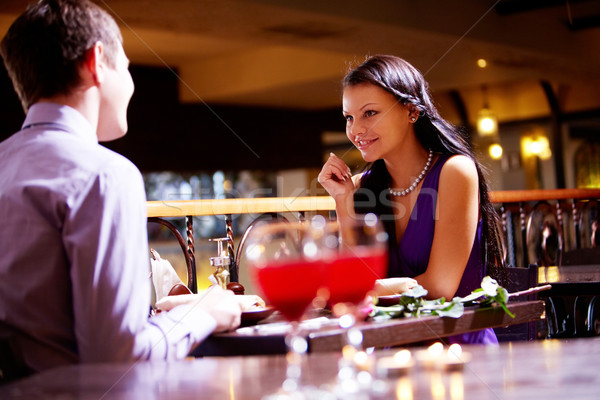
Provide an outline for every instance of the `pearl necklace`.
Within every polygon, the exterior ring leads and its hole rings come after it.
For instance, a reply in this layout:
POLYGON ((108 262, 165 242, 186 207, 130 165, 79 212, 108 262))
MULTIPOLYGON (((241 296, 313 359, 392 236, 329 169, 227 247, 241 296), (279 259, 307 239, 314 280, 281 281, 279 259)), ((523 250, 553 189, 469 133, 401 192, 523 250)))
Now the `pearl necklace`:
POLYGON ((400 189, 396 191, 389 187, 388 188, 389 193, 394 196, 401 196, 399 197, 405 196, 413 191, 424 177, 428 170, 430 166, 432 161, 433 153, 431 149, 429 149, 429 153, 427 161, 423 169, 420 173, 416 179, 408 188, 404 189, 400 189))

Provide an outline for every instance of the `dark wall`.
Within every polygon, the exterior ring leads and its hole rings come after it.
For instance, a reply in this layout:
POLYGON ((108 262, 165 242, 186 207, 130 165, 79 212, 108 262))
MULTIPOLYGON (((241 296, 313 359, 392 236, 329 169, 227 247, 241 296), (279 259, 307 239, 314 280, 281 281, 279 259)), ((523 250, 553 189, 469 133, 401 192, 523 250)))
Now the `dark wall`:
MULTIPOLYGON (((328 130, 344 130, 344 122, 339 109, 316 111, 302 111, 294 110, 178 103, 176 74, 166 68, 133 66, 129 69, 137 86, 128 110, 129 131, 126 137, 104 145, 130 158, 142 171, 170 170, 175 171, 224 170, 266 170, 296 168, 320 168, 322 164, 321 132, 328 130)), ((4 68, 2 66, 0 81, 2 104, 0 108, 0 139, 4 139, 19 129, 24 117, 20 104, 4 68)))
POLYGON ((24 118, 24 112, 17 95, 13 88, 12 83, 2 62, 0 62, 0 140, 3 140, 19 129, 22 125, 24 118))

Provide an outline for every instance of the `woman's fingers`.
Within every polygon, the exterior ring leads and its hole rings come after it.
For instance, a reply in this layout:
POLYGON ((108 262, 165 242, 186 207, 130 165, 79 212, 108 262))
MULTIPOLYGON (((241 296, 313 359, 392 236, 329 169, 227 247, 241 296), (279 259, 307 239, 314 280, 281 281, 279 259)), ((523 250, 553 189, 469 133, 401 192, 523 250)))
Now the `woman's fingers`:
POLYGON ((333 153, 330 153, 330 157, 328 161, 329 162, 338 169, 340 177, 342 177, 350 179, 352 175, 350 168, 346 165, 344 161, 333 153))
POLYGON ((351 171, 347 165, 338 157, 331 153, 330 157, 325 164, 319 177, 319 180, 322 184, 324 180, 331 179, 335 178, 338 181, 346 181, 352 177, 351 171))
POLYGON ((337 198, 344 197, 352 193, 355 189, 354 183, 352 177, 349 167, 345 164, 343 160, 336 156, 332 153, 324 165, 318 177, 318 181, 332 197, 337 198))

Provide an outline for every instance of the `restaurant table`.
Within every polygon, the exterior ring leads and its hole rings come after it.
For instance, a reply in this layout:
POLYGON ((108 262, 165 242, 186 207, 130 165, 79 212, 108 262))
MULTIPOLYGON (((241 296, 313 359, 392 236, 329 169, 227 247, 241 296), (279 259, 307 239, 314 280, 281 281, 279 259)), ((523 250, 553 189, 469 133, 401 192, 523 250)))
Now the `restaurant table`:
MULTIPOLYGON (((544 313, 544 301, 534 301, 509 301, 508 307, 515 317, 511 317, 500 307, 483 308, 475 307, 466 307, 463 315, 459 318, 428 316, 405 318, 396 318, 383 321, 368 321, 359 323, 355 326, 363 332, 363 347, 374 347, 379 348, 433 340, 478 330, 520 324, 541 319, 544 313)), ((278 322, 240 328, 233 332, 212 335, 193 351, 192 355, 199 356, 282 354, 287 351, 284 340, 285 330, 289 325, 278 322)), ((344 330, 338 327, 336 321, 323 317, 310 319, 302 333, 307 339, 310 352, 340 351, 344 344, 344 330)))
MULTIPOLYGON (((365 398, 376 399, 432 399, 467 400, 580 399, 597 399, 600 395, 600 375, 597 370, 600 357, 600 338, 579 338, 575 339, 550 339, 534 341, 505 343, 498 346, 463 345, 464 352, 473 356, 461 371, 430 370, 418 362, 404 375, 388 377, 375 373, 370 392, 365 398)), ((127 364, 103 364, 75 365, 52 369, 0 388, 0 399, 89 399, 102 400, 125 399, 130 400, 226 399, 237 400, 260 399, 262 395, 276 391, 284 379, 286 361, 283 355, 265 356, 198 358, 175 362, 142 362, 127 364)), ((334 352, 308 354, 304 370, 305 383, 329 392, 335 382, 339 353, 334 352)), ((395 350, 378 350, 373 354, 375 366, 382 358, 394 355, 395 350)), ((415 357, 419 348, 410 348, 415 357)))

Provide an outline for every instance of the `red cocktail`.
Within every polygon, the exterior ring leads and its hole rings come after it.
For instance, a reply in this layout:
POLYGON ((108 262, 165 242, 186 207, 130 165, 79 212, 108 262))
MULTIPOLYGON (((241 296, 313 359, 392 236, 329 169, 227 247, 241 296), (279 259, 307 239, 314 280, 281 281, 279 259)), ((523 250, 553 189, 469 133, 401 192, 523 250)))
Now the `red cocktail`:
POLYGON ((329 290, 329 302, 334 305, 338 303, 348 303, 357 304, 364 300, 369 291, 373 289, 376 279, 384 278, 387 265, 387 253, 385 248, 357 248, 342 254, 327 264, 327 287, 329 290))
POLYGON ((260 267, 252 266, 254 282, 261 290, 267 302, 275 307, 289 321, 299 321, 304 313, 315 297, 321 285, 323 269, 321 261, 292 260, 290 261, 273 262, 260 267))
POLYGON ((359 306, 374 287, 377 279, 385 277, 388 262, 387 255, 387 236, 377 216, 373 214, 366 215, 357 215, 351 219, 327 224, 323 227, 321 239, 325 271, 325 286, 329 292, 329 302, 332 306, 334 314, 339 317, 339 326, 346 331, 346 342, 339 365, 338 380, 335 391, 342 398, 351 397, 366 389, 372 377, 364 366, 368 355, 362 351, 362 331, 355 323, 359 313, 359 306), (355 366, 361 363, 360 372, 355 366))
MULTIPOLYGON (((267 303, 275 307, 291 324, 285 339, 288 349, 288 358, 287 377, 279 392, 271 396, 276 399, 287 398, 297 398, 305 388, 301 384, 302 359, 308 348, 307 340, 300 333, 299 321, 323 285, 323 263, 319 247, 314 239, 310 224, 275 222, 253 227, 247 233, 245 255, 249 264, 250 274, 255 285, 260 291, 267 303)), ((316 389, 310 389, 313 394, 316 389)))

